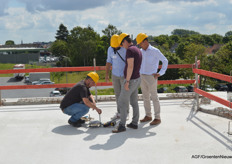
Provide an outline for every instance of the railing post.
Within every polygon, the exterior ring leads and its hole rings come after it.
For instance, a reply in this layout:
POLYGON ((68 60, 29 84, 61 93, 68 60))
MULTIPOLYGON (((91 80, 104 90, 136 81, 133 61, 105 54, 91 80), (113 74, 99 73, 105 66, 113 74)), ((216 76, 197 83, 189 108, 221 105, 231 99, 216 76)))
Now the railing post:
MULTIPOLYGON (((194 93, 196 94, 196 101, 197 111, 199 108, 199 94, 198 93, 194 93)), ((196 87, 196 88, 200 88, 199 87, 198 79, 199 81, 198 76, 198 75, 199 74, 195 73, 196 87)), ((197 56, 195 56, 195 68, 198 69, 197 56)))
MULTIPOLYGON (((95 83, 95 101, 98 102, 97 93, 97 87, 95 83)), ((94 65, 94 72, 96 72, 96 59, 95 58, 93 59, 94 65)))
POLYGON ((2 106, 2 102, 1 93, 1 89, 0 91, 0 106, 2 106))

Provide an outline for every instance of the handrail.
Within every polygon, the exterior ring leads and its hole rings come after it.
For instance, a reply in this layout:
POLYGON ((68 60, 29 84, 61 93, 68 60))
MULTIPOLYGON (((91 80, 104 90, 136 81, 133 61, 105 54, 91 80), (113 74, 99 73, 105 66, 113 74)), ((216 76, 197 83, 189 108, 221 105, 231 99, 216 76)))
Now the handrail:
MULTIPOLYGON (((231 76, 226 75, 214 72, 204 70, 200 69, 193 69, 193 73, 195 73, 201 75, 210 77, 221 80, 228 82, 231 82, 231 76)), ((223 99, 217 96, 215 96, 202 90, 198 88, 195 88, 194 91, 195 92, 202 95, 203 96, 215 101, 226 106, 230 108, 232 107, 232 103, 229 101, 223 99)))
POLYGON ((231 108, 232 104, 232 102, 229 101, 221 98, 212 94, 209 93, 197 88, 194 88, 194 92, 195 92, 202 95, 203 96, 215 101, 221 104, 231 108))
POLYGON ((203 69, 193 69, 193 73, 197 73, 197 74, 210 77, 225 81, 230 82, 231 82, 231 77, 227 75, 222 74, 214 72, 202 70, 203 69))
MULTIPOLYGON (((64 67, 48 68, 42 68, 30 69, 26 69, 4 70, 0 70, 0 74, 18 73, 22 73, 39 72, 61 72, 78 71, 94 71, 94 67, 92 66, 88 66, 86 67, 64 67)), ((183 68, 192 68, 192 64, 181 64, 179 65, 173 64, 169 65, 168 64, 168 69, 183 68)), ((97 71, 101 70, 105 70, 105 66, 96 66, 95 69, 97 71)), ((163 67, 160 64, 159 68, 163 67)))

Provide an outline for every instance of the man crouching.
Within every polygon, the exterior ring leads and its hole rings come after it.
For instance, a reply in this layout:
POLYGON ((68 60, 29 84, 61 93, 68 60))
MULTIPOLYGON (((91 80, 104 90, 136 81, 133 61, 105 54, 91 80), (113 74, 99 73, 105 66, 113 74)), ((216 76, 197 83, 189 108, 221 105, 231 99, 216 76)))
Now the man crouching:
POLYGON ((80 118, 89 112, 89 108, 93 108, 94 109, 100 114, 102 113, 102 110, 96 107, 96 104, 92 94, 90 93, 89 88, 93 86, 98 82, 99 78, 98 74, 95 72, 90 72, 89 74, 88 72, 86 79, 81 81, 78 83, 66 94, 61 102, 60 107, 63 112, 64 113, 71 116, 69 120, 68 121, 69 124, 75 127, 81 127, 81 123, 82 124, 86 122, 80 118))

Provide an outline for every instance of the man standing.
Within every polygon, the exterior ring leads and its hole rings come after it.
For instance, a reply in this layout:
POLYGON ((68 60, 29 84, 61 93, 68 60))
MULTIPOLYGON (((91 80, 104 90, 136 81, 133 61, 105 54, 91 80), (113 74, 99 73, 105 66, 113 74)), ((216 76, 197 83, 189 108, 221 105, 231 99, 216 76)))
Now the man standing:
POLYGON ((155 119, 149 124, 152 125, 157 125, 161 123, 160 112, 160 105, 158 96, 157 91, 157 85, 158 77, 159 77, 165 74, 168 65, 168 61, 166 57, 160 52, 160 50, 150 45, 148 41, 148 36, 144 33, 139 33, 136 38, 137 44, 141 47, 142 57, 142 62, 140 71, 141 77, 141 86, 143 97, 145 111, 146 115, 140 122, 144 122, 151 121, 152 119, 151 107, 150 98, 150 96, 153 102, 154 110, 155 119), (160 61, 162 62, 162 66, 161 70, 157 73, 159 64, 159 60, 160 61))
POLYGON ((86 79, 81 81, 74 86, 65 96, 61 102, 60 107, 63 112, 64 113, 71 116, 71 117, 68 121, 69 124, 75 127, 81 127, 81 124, 85 123, 85 121, 80 119, 80 118, 89 112, 89 108, 93 108, 94 109, 100 114, 102 113, 101 109, 97 108, 96 105, 95 101, 89 90, 90 87, 95 86, 96 83, 98 82, 99 78, 98 74, 95 72, 90 72, 89 74, 88 72, 86 79))
POLYGON ((121 90, 121 92, 119 98, 120 118, 121 119, 119 125, 116 129, 111 132, 116 133, 126 131, 125 125, 126 123, 127 112, 129 107, 129 101, 133 109, 133 116, 131 124, 127 124, 127 127, 135 129, 139 128, 138 127, 139 114, 138 97, 138 88, 140 84, 141 81, 139 72, 142 60, 142 55, 140 50, 135 46, 133 46, 132 41, 128 34, 124 33, 121 33, 118 39, 119 44, 123 46, 126 50, 127 48, 126 55, 126 65, 124 71, 124 75, 125 79, 124 82, 124 86, 121 90))
MULTIPOLYGON (((125 67, 125 63, 126 49, 122 47, 120 47, 120 45, 118 42, 118 38, 119 36, 115 34, 111 38, 110 45, 111 45, 108 49, 107 53, 106 72, 105 78, 106 82, 109 82, 109 72, 112 64, 112 79, 117 106, 117 113, 111 118, 112 120, 121 118, 120 117, 120 110, 118 104, 118 100, 121 90, 122 87, 124 87, 124 74, 123 72, 125 67)), ((129 114, 129 110, 128 108, 128 112, 129 114)))

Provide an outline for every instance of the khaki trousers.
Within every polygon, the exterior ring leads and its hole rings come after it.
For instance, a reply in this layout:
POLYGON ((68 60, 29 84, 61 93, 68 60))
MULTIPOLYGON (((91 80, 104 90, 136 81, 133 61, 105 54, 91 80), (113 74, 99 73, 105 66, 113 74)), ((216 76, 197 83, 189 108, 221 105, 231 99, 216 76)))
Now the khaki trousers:
POLYGON ((156 77, 155 79, 153 75, 141 75, 141 85, 142 93, 143 97, 144 105, 146 116, 152 117, 151 108, 150 98, 152 100, 154 109, 154 113, 155 119, 160 119, 160 104, 157 92, 157 83, 158 79, 156 77))

